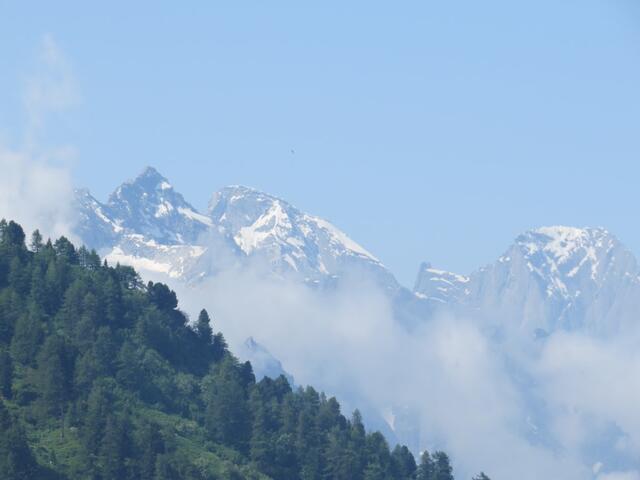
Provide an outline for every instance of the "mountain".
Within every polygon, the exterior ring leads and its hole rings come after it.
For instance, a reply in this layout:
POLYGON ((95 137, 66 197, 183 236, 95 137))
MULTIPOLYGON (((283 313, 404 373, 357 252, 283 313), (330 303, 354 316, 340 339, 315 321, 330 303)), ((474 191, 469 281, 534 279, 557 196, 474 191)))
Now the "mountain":
POLYGON ((493 263, 472 273, 468 277, 434 269, 429 265, 423 265, 418 275, 414 291, 418 295, 439 301, 442 308, 465 309, 501 328, 520 330, 539 337, 560 330, 580 330, 600 334, 611 334, 635 325, 635 314, 640 307, 640 271, 634 255, 612 234, 601 228, 578 228, 562 226, 551 226, 528 231, 518 237, 502 256, 493 263))
POLYGON ((544 227, 525 232, 495 262, 468 275, 461 275, 438 269, 427 263, 421 265, 413 291, 401 286, 390 271, 372 254, 326 220, 303 212, 281 198, 244 186, 228 186, 213 194, 206 213, 200 213, 156 170, 149 167, 133 180, 125 182, 112 193, 104 205, 85 190, 76 191, 77 233, 88 246, 95 248, 110 261, 130 264, 143 271, 190 283, 198 282, 229 268, 254 267, 271 275, 296 279, 314 286, 329 287, 351 276, 379 285, 391 298, 397 320, 409 327, 423 322, 437 311, 450 310, 480 317, 497 329, 517 329, 539 337, 560 329, 610 333, 634 324, 634 313, 640 307, 639 282, 640 271, 635 257, 611 234, 602 228, 544 227))
POLYGON ((260 259, 268 263, 274 271, 296 275, 305 280, 318 281, 352 270, 358 270, 374 277, 382 284, 390 288, 399 287, 393 276, 376 257, 352 240, 343 232, 324 219, 304 213, 282 199, 242 186, 229 186, 214 194, 209 205, 208 213, 211 220, 230 236, 238 247, 247 257, 260 259))
POLYGON ((294 277, 311 284, 329 285, 347 274, 356 274, 371 279, 392 293, 401 288, 394 277, 379 260, 326 220, 304 213, 280 198, 244 186, 229 186, 213 194, 207 214, 201 214, 154 169, 149 167, 136 178, 121 185, 111 194, 106 204, 99 203, 87 190, 76 190, 76 207, 78 214, 77 233, 87 245, 100 251, 109 260, 133 265, 142 270, 165 274, 172 278, 193 282, 214 274, 227 264, 254 265, 265 267, 275 275, 294 277))

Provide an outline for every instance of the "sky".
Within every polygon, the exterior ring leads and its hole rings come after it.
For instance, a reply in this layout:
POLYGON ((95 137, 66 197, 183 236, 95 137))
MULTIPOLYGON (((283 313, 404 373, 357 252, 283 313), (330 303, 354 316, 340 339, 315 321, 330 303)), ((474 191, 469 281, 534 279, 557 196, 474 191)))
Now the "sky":
POLYGON ((121 182, 138 174, 146 165, 155 165, 194 206, 204 211, 212 193, 227 184, 246 184, 282 197, 303 210, 327 218, 383 261, 405 285, 412 286, 420 261, 429 260, 436 266, 465 274, 497 258, 521 231, 543 225, 605 226, 640 255, 640 225, 637 221, 640 133, 640 4, 633 0, 394 2, 194 2, 188 5, 166 2, 111 2, 100 6, 83 2, 0 2, 0 143, 14 150, 56 152, 42 160, 54 169, 69 169, 73 185, 87 187, 102 201, 121 182), (41 95, 50 80, 58 86, 53 95, 41 95), (57 68, 39 75, 43 59, 57 68))

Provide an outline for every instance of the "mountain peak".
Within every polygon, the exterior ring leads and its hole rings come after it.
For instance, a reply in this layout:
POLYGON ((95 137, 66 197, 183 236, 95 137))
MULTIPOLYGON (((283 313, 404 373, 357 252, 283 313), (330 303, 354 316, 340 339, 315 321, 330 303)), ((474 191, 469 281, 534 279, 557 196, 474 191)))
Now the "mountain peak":
POLYGON ((565 226, 550 226, 538 228, 527 232, 516 238, 516 245, 524 251, 526 256, 530 258, 537 257, 543 257, 560 265, 570 263, 577 256, 586 260, 597 261, 596 257, 603 252, 607 252, 620 244, 616 238, 603 228, 593 228, 589 227, 581 228, 565 226))
POLYGON ((152 167, 146 167, 135 179, 124 182, 110 196, 107 205, 113 217, 114 222, 128 231, 142 234, 149 238, 164 244, 180 244, 190 241, 195 241, 211 224, 210 220, 205 216, 198 213, 172 186, 165 177, 152 167))
POLYGON ((224 188, 214 194, 209 204, 208 214, 214 223, 222 227, 246 255, 255 255, 264 256, 276 271, 292 271, 310 280, 339 272, 351 265, 364 266, 388 273, 377 259, 333 225, 322 219, 305 213, 281 198, 260 191, 253 188, 239 185, 232 185, 224 188))
POLYGON ((135 185, 139 185, 148 188, 154 188, 164 190, 173 189, 172 185, 168 181, 166 177, 161 174, 154 167, 148 166, 132 181, 126 182, 135 185))

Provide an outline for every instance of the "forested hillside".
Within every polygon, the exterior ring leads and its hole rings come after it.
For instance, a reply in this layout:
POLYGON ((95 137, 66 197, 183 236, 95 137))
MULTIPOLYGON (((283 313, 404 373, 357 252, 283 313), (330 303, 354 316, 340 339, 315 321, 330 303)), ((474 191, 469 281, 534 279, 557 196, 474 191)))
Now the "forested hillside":
POLYGON ((419 467, 406 446, 390 449, 381 433, 367 433, 357 410, 349 420, 341 413, 339 403, 310 387, 293 390, 284 377, 256 381, 250 363, 241 363, 229 352, 222 333, 215 333, 208 313, 203 309, 194 323, 179 309, 175 293, 162 283, 144 283, 132 268, 104 264, 95 252, 75 247, 65 238, 45 242, 36 230, 26 247, 24 231, 17 223, 1 221, 0 230, 0 478, 7 479, 292 479, 360 480, 395 479, 446 480, 452 478, 450 463, 445 453, 424 454, 419 467))

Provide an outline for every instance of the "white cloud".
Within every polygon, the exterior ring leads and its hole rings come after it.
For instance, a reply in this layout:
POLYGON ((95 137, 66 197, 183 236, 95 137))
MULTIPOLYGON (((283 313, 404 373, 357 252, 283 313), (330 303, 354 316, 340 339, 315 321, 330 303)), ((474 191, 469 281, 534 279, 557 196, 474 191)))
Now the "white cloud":
POLYGON ((0 145, 0 195, 0 217, 14 220, 21 224, 27 233, 37 228, 44 234, 54 237, 63 234, 71 237, 73 221, 72 209, 73 191, 70 169, 66 166, 75 156, 75 148, 68 146, 47 147, 39 143, 39 135, 46 126, 46 121, 49 114, 62 112, 76 104, 80 98, 70 64, 51 35, 46 35, 42 39, 34 71, 25 81, 24 106, 29 121, 24 133, 24 144, 12 148, 6 139, 0 145))
POLYGON ((42 39, 34 71, 26 79, 24 95, 24 104, 29 122, 26 134, 26 142, 29 147, 34 144, 49 115, 65 111, 79 103, 80 99, 79 89, 70 63, 52 36, 47 34, 42 39))
POLYGON ((72 223, 71 201, 73 193, 69 172, 64 168, 53 166, 45 159, 37 159, 26 153, 0 149, 0 169, 3 173, 0 177, 0 218, 12 219, 21 224, 27 233, 37 228, 44 234, 52 237, 70 234, 72 223))
POLYGON ((389 418, 390 406, 404 407, 417 414, 411 421, 419 423, 422 431, 421 448, 445 449, 452 457, 458 478, 469 478, 483 469, 493 480, 556 478, 567 480, 593 479, 591 467, 585 464, 571 451, 564 454, 528 438, 528 406, 506 363, 502 351, 496 348, 473 320, 449 317, 439 318, 410 333, 394 321, 390 301, 375 286, 357 281, 347 281, 335 290, 318 291, 295 282, 267 279, 256 271, 232 269, 224 272, 200 285, 178 288, 183 308, 194 314, 204 306, 212 314, 215 327, 224 332, 233 348, 251 335, 278 358, 300 384, 311 384, 339 398, 347 415, 355 407, 362 408, 370 421, 373 410, 389 418))

